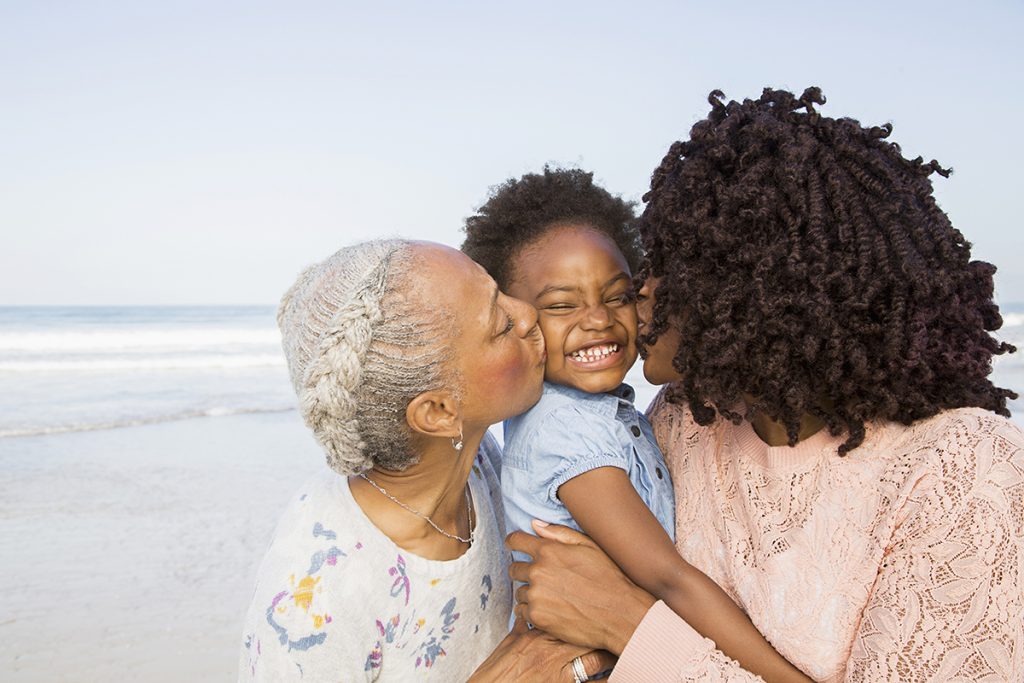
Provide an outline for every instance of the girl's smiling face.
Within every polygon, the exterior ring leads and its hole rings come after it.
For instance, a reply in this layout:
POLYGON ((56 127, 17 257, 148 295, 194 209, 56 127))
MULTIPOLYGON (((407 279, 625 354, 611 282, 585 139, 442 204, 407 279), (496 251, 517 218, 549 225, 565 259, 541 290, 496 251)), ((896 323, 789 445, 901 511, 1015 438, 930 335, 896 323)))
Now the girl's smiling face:
POLYGON ((636 308, 631 297, 632 282, 629 268, 622 253, 610 238, 584 224, 568 224, 554 228, 518 254, 512 267, 513 277, 507 294, 534 304, 548 352, 545 380, 591 393, 611 391, 618 387, 637 358, 636 340, 637 328, 636 308))

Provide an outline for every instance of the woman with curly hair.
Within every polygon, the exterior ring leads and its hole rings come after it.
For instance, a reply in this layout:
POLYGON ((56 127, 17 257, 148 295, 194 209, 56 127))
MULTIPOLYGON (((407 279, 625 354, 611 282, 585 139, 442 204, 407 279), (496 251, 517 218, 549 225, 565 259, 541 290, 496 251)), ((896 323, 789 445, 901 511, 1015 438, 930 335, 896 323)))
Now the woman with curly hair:
MULTIPOLYGON (((681 555, 726 590, 779 653, 817 681, 1024 679, 1024 433, 1008 419, 1007 401, 1017 395, 989 381, 992 357, 1016 350, 991 335, 1002 323, 993 295, 993 265, 970 259, 970 245, 935 202, 929 176, 950 173, 934 161, 908 160, 888 138, 892 127, 864 127, 850 118, 831 119, 817 112, 825 97, 814 87, 799 96, 767 88, 759 99, 725 103, 717 90, 711 96, 712 113, 693 127, 689 141, 675 143, 654 173, 640 228, 648 257, 641 270, 640 313, 645 376, 666 385, 649 414, 672 473, 676 496, 676 546, 681 555)), ((621 655, 613 680, 757 680, 700 633, 628 580, 589 539, 564 527, 536 525, 540 538, 517 533, 509 544, 536 560, 512 565, 512 577, 529 583, 516 612, 562 639, 621 655)))

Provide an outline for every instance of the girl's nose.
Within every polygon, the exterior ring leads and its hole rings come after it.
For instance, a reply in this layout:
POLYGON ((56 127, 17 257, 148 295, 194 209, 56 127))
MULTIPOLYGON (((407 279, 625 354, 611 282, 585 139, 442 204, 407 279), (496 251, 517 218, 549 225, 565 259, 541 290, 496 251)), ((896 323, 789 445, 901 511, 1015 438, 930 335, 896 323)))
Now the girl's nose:
POLYGON ((607 306, 602 302, 587 308, 582 325, 583 329, 600 330, 605 329, 611 326, 612 322, 612 317, 607 306))

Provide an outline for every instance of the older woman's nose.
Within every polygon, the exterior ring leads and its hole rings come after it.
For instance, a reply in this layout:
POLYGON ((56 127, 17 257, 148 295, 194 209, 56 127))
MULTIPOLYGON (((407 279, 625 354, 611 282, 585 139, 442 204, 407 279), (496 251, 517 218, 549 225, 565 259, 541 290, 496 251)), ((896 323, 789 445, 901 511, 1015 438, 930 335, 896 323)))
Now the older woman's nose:
POLYGON ((531 334, 537 326, 538 316, 536 309, 531 305, 519 299, 512 297, 507 297, 509 310, 512 314, 515 321, 514 328, 517 335, 524 338, 531 334))

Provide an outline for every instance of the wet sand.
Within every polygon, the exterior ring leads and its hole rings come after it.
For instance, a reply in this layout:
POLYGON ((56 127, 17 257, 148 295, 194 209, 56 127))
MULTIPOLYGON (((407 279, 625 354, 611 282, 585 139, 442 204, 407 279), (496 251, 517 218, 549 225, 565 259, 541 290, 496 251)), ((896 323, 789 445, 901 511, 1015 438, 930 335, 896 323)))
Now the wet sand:
POLYGON ((255 572, 286 499, 323 463, 320 451, 295 412, 199 419, 124 429, 0 440, 0 582, 7 590, 0 618, 0 676, 4 681, 234 681, 243 614, 250 598, 255 572))

